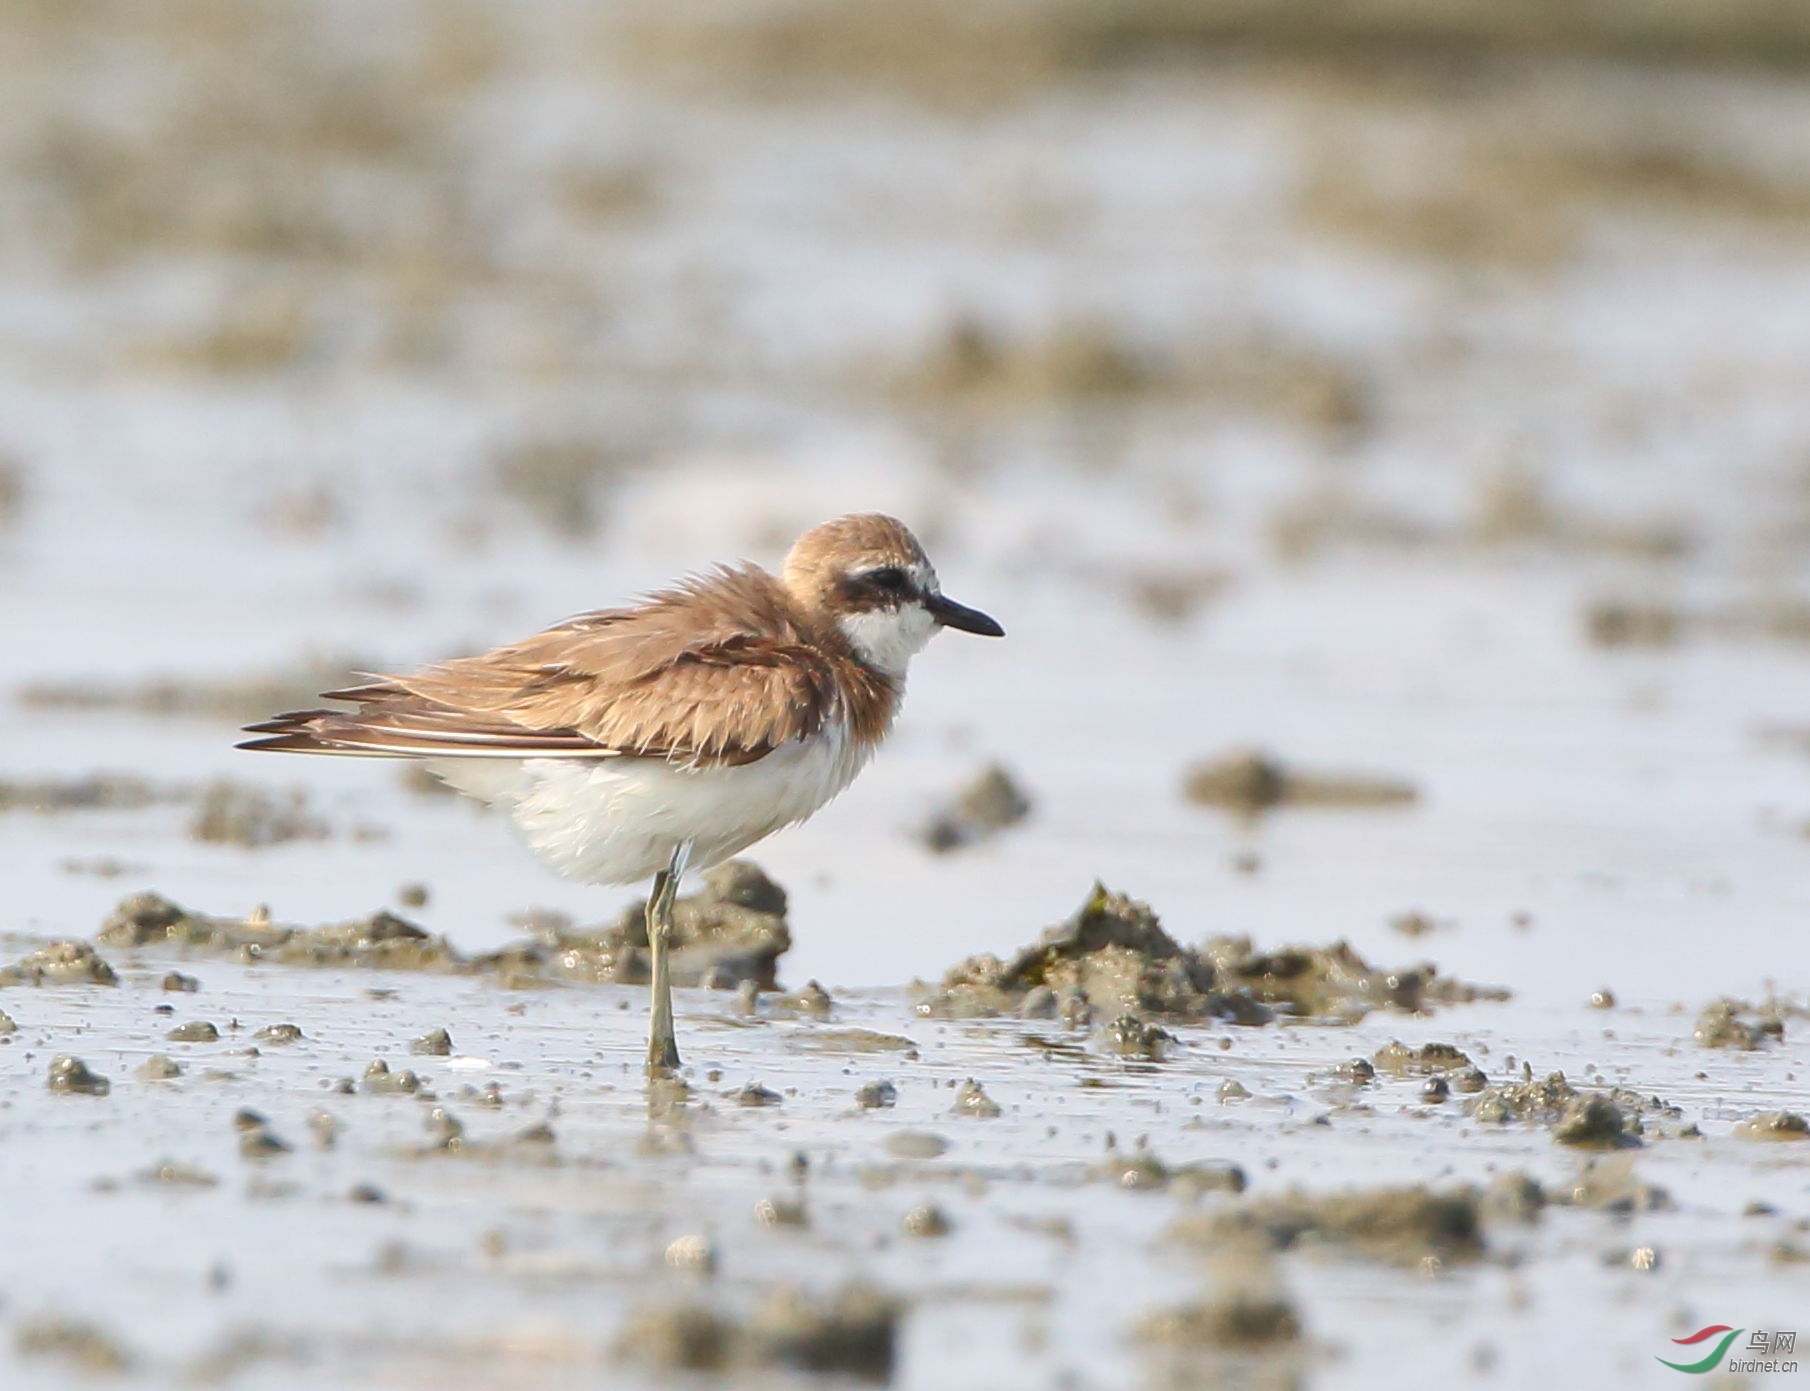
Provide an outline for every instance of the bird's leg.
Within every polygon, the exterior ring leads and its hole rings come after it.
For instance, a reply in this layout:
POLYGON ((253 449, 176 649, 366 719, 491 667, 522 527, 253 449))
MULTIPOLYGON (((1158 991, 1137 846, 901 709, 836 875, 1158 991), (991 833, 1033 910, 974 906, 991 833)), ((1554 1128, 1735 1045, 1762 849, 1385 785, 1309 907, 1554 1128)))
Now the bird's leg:
POLYGON ((664 1075, 677 1069, 680 1064, 673 1019, 669 960, 673 905, 690 848, 688 842, 676 848, 669 867, 656 876, 646 911, 646 927, 651 956, 651 1014, 647 1069, 650 1076, 664 1075))

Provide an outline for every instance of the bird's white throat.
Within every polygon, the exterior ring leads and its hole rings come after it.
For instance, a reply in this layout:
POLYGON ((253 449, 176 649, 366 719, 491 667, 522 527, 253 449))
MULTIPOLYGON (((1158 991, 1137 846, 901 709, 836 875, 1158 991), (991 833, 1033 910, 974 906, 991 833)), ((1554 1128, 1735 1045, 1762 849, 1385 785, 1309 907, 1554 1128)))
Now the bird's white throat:
POLYGON ((862 660, 895 680, 905 677, 911 658, 921 652, 935 632, 936 621, 920 603, 908 603, 896 610, 881 610, 844 615, 838 625, 862 660))

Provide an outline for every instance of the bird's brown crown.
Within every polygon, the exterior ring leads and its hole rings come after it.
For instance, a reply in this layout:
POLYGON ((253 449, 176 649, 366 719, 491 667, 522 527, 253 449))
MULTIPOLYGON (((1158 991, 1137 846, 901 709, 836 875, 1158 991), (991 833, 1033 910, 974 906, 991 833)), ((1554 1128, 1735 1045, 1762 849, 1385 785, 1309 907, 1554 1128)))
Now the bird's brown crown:
POLYGON ((782 567, 781 580, 795 601, 809 611, 834 615, 864 612, 920 593, 935 586, 935 573, 920 543, 902 522, 884 514, 853 514, 828 521, 804 533, 793 545, 782 567), (892 571, 900 572, 899 584, 872 584, 868 576, 890 581, 892 571))

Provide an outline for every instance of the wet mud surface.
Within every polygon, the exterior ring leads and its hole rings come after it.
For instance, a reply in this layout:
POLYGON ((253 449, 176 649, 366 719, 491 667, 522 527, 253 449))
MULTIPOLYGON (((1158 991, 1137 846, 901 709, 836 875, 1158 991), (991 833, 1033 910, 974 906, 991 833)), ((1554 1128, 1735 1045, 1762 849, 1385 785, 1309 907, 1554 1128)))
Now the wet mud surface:
POLYGON ((882 1385, 925 1391, 1668 1386, 1671 1340, 1709 1324, 1810 1332, 1810 1089, 1804 883, 1810 844, 1810 429, 1803 410, 1810 262, 1803 7, 1652 0, 1528 8, 1457 0, 1290 5, 749 4, 722 8, 170 3, 0 5, 0 651, 0 1388, 504 1389, 882 1385), (420 769, 236 755, 233 731, 347 681, 491 645, 722 559, 774 560, 803 526, 857 508, 907 516, 953 594, 999 613, 1008 641, 930 646, 889 745, 832 808, 756 848, 762 869, 693 878, 678 909, 680 1076, 646 1086, 642 893, 560 883, 420 769))
MULTIPOLYGON (((54 1385, 63 1374, 142 1384, 614 1386, 699 1374, 793 1384, 1038 1387, 1075 1374, 1099 1386, 1194 1384, 1202 1376, 1293 1387, 1387 1358, 1397 1338, 1433 1339, 1452 1317, 1476 1320, 1447 1358, 1454 1369, 1520 1354, 1491 1327, 1528 1304, 1579 1300, 1599 1318, 1670 1327, 1648 1290, 1703 1308, 1682 1275, 1758 1300, 1795 1287, 1804 1208, 1796 1142, 1810 1135, 1810 1096, 1778 1049, 1697 1043, 1684 1015, 1617 1010, 1609 1071, 1576 1060, 1595 1005, 1560 1011, 1470 994, 1413 1009, 1339 985, 1334 1008, 1268 985, 1251 949, 1177 944, 1146 905, 1096 888, 1080 911, 1005 964, 961 963, 936 990, 775 990, 780 953, 739 991, 682 989, 683 1074, 651 1088, 638 1073, 644 990, 605 970, 518 971, 518 953, 421 955, 425 935, 377 920, 312 930, 202 918, 146 894, 127 899, 87 943, 11 944, 0 1157, 19 1237, 0 1253, 17 1385, 54 1385), (1241 991, 1249 1006, 1215 1013, 1218 989, 1241 991)), ((718 875, 679 915, 699 941, 784 926, 784 891, 747 865, 718 875)))

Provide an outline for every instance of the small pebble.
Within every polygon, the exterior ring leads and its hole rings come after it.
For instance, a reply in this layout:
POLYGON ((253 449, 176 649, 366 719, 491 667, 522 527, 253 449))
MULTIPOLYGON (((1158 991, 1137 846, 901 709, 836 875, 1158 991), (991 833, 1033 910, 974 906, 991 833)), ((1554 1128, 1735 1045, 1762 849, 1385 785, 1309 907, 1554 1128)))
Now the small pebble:
POLYGON ((365 1090, 372 1094, 416 1093, 420 1088, 420 1079, 413 1071, 392 1072, 383 1059, 375 1059, 368 1065, 364 1075, 365 1090))
POLYGON ((912 1208, 904 1217, 902 1227, 906 1235, 917 1237, 940 1237, 949 1234, 954 1226, 940 1208, 931 1203, 912 1208))
POLYGON ((292 1147, 271 1130, 266 1119, 257 1112, 246 1109, 238 1112, 233 1120, 239 1136, 239 1148, 241 1156, 249 1160, 262 1160, 289 1153, 292 1147))
POLYGON ((453 1042, 447 1029, 441 1026, 411 1041, 410 1052, 417 1055, 450 1056, 453 1051, 453 1042))
POLYGON ((190 1187, 199 1188, 216 1186, 219 1181, 214 1175, 197 1167, 166 1160, 143 1172, 139 1177, 143 1182, 174 1187, 190 1187))
POLYGON ((888 1108, 895 1106, 898 1098, 898 1093, 894 1084, 886 1080, 878 1080, 864 1085, 856 1093, 857 1105, 864 1110, 888 1108))
POLYGON ((183 1070, 182 1066, 165 1055, 154 1055, 137 1068, 137 1075, 141 1080, 152 1081, 170 1080, 182 1074, 183 1070))
POLYGON ((1763 1141, 1800 1141, 1810 1137, 1810 1122, 1802 1115, 1787 1111, 1775 1111, 1757 1115, 1733 1128, 1732 1134, 1743 1139, 1763 1141))
POLYGON ((809 1225, 808 1213, 802 1202, 781 1197, 770 1197, 758 1201, 755 1208, 756 1218, 762 1225, 804 1227, 809 1225))
POLYGON ((104 1077, 92 1072, 81 1059, 63 1054, 53 1059, 49 1066, 48 1087, 53 1093, 104 1096, 110 1092, 110 1082, 104 1077))
POLYGON ((342 1125, 331 1113, 316 1107, 310 1111, 307 1117, 307 1124, 316 1148, 329 1151, 335 1147, 342 1125))
POLYGON ((464 1124, 445 1107, 437 1106, 430 1111, 426 1120, 426 1126, 433 1149, 455 1153, 464 1147, 464 1124))
POLYGON ((956 1114, 977 1118, 996 1118, 1002 1115, 1002 1107, 985 1093, 983 1086, 970 1077, 960 1086, 952 1109, 956 1114))
POLYGON ((697 1235, 688 1235, 677 1238, 667 1246, 664 1256, 666 1265, 670 1268, 704 1276, 714 1274, 718 1263, 716 1248, 707 1238, 697 1235))
POLYGON ((175 971, 171 971, 162 976, 161 989, 167 992, 193 993, 199 991, 200 983, 197 978, 175 971))
POLYGON ((889 1136, 885 1142, 887 1152, 898 1158, 927 1160, 938 1158, 949 1150, 951 1144, 944 1137, 931 1132, 906 1130, 897 1132, 889 1136))
POLYGON ((209 1021, 187 1021, 170 1030, 166 1036, 169 1041, 187 1043, 203 1043, 219 1041, 220 1035, 218 1028, 209 1021))
POLYGON ((1060 1011, 1060 1001, 1055 991, 1046 985, 1037 985, 1027 991, 1020 1005, 1020 1017, 1027 1019, 1054 1019, 1060 1011))

